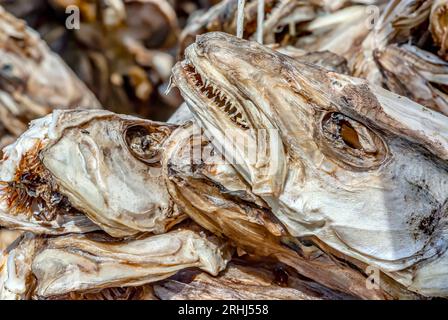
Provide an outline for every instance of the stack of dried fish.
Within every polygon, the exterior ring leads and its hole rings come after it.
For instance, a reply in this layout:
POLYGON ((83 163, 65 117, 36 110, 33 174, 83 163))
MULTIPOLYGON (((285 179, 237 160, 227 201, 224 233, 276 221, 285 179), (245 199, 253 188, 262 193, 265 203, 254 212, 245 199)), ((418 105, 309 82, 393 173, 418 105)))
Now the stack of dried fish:
MULTIPOLYGON (((106 98, 126 97, 117 103, 123 113, 151 114, 135 110, 135 98, 149 106, 149 88, 167 87, 169 76, 186 103, 170 124, 104 111, 82 83, 58 60, 60 67, 46 68, 45 59, 36 59, 33 46, 24 42, 26 33, 46 52, 42 56, 55 58, 29 28, 22 27, 22 37, 5 37, 5 58, 23 62, 13 69, 29 65, 46 85, 14 84, 34 77, 30 71, 12 77, 7 68, 0 79, 0 104, 12 101, 18 110, 30 104, 47 107, 39 113, 24 112, 28 120, 53 112, 30 123, 29 129, 17 138, 24 128, 12 134, 16 141, 5 148, 0 167, 0 227, 0 273, 0 299, 15 299, 423 299, 448 296, 448 146, 446 34, 446 1, 368 1, 266 0, 264 28, 257 27, 257 1, 246 1, 243 39, 227 34, 237 32, 237 0, 226 0, 213 5, 212 1, 108 1, 105 7, 94 1, 50 1, 43 4, 63 13, 67 4, 76 4, 82 13, 82 26, 69 43, 84 46, 77 54, 86 54, 95 67, 108 66, 94 73, 107 80, 88 84, 105 84, 106 98), (177 35, 178 21, 161 34, 162 24, 177 21, 177 15, 190 18, 177 43, 181 59, 170 73, 163 69, 175 62, 170 35, 177 35), (68 74, 65 86, 78 86, 74 92, 58 90, 60 83, 49 71, 68 74), (261 29, 265 45, 254 42, 261 29), (137 7, 140 20, 127 18, 137 7), (162 51, 173 60, 156 58, 162 51), (87 103, 96 110, 77 109, 87 103), (195 10, 209 7, 207 12, 195 10)), ((9 33, 18 21, 2 11, 0 22, 9 33)), ((37 12, 36 6, 22 7, 25 16, 37 12)), ((76 69, 85 64, 74 62, 76 69)))
POLYGON ((79 77, 95 94, 101 103, 109 109, 117 112, 137 114, 145 117, 166 118, 181 102, 180 97, 174 93, 167 98, 164 93, 174 61, 174 52, 179 29, 176 13, 167 0, 118 0, 112 1, 64 0, 32 1, 33 5, 27 0, 22 0, 11 2, 3 0, 6 1, 7 9, 25 19, 34 27, 57 53, 66 61, 79 77))
MULTIPOLYGON (((446 1, 421 0, 361 1, 315 1, 283 0, 275 1, 265 0, 265 18, 263 30, 264 43, 285 47, 289 45, 307 52, 329 51, 346 59, 352 75, 366 79, 373 83, 405 96, 436 111, 448 114, 448 95, 446 74, 448 66, 446 53, 448 26, 447 18, 448 6, 446 1)), ((213 31, 223 31, 235 35, 237 20, 237 0, 226 0, 213 7, 205 14, 192 20, 182 33, 180 43, 180 54, 192 42, 197 34, 213 31)), ((255 40, 257 13, 257 1, 249 1, 245 8, 245 29, 244 38, 255 40)))
POLYGON ((15 18, 0 7, 0 140, 0 144, 2 148, 13 141, 25 131, 30 120, 44 116, 56 108, 61 109, 68 109, 77 107, 92 108, 101 108, 94 95, 86 87, 63 62, 57 55, 51 52, 45 42, 41 40, 36 32, 27 27, 25 23, 15 18))

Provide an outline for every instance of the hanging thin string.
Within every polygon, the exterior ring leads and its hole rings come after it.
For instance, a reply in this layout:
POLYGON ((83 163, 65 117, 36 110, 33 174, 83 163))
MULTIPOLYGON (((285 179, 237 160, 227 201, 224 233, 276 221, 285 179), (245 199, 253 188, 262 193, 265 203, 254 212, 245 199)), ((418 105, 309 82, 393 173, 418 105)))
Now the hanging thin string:
POLYGON ((263 34, 264 16, 264 4, 265 6, 264 0, 258 0, 258 6, 257 25, 257 41, 261 44, 263 44, 264 32, 263 34))
POLYGON ((238 0, 238 4, 237 21, 237 37, 242 38, 243 38, 244 26, 244 14, 245 0, 238 0))

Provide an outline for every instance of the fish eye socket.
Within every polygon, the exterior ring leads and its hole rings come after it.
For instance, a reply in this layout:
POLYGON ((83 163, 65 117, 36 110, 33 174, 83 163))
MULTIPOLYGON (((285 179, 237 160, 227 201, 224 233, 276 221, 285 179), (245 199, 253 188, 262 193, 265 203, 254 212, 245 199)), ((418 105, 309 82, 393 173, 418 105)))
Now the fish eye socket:
POLYGON ((160 148, 164 141, 168 137, 169 133, 161 127, 160 128, 156 127, 141 125, 134 125, 126 128, 124 135, 127 147, 132 154, 138 159, 148 164, 157 164, 160 160, 160 148))
POLYGON ((345 166, 349 166, 354 169, 367 170, 374 169, 383 163, 387 155, 387 148, 385 144, 378 134, 363 124, 355 120, 340 113, 335 112, 326 114, 322 119, 321 130, 324 153, 333 160, 345 166))

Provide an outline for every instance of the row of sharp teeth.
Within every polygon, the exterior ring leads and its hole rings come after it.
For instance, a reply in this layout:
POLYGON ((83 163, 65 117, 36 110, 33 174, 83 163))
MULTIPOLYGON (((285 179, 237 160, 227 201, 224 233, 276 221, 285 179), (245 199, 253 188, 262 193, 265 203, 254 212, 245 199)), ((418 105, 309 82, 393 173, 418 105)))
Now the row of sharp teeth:
POLYGON ((212 83, 208 79, 204 79, 200 73, 195 70, 195 72, 192 76, 193 81, 202 93, 206 95, 208 99, 212 100, 217 107, 222 111, 226 113, 233 122, 244 129, 249 129, 247 121, 243 117, 243 115, 234 102, 232 101, 221 91, 212 83))

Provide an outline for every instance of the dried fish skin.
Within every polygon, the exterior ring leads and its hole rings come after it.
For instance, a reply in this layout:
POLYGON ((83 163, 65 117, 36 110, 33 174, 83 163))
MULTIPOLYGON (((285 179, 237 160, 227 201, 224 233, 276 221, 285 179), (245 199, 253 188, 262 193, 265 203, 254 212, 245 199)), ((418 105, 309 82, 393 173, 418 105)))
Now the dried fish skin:
POLYGON ((43 240, 30 233, 26 233, 18 239, 6 250, 0 253, 0 300, 19 300, 30 299, 32 295, 35 282, 32 275, 31 266, 32 260, 43 244, 43 240))
POLYGON ((354 64, 352 61, 361 50, 360 46, 370 31, 368 21, 367 6, 355 5, 336 11, 321 15, 307 24, 303 26, 302 34, 293 42, 294 46, 305 50, 309 52, 322 51, 329 51, 346 58, 350 65, 354 64))
POLYGON ((0 108, 2 124, 12 134, 17 136, 26 130, 27 121, 41 117, 55 109, 84 107, 89 108, 101 108, 97 100, 82 82, 78 80, 74 74, 57 55, 53 54, 48 47, 35 31, 27 27, 25 23, 6 12, 0 6, 0 108))
POLYGON ((215 238, 203 236, 190 230, 177 230, 164 234, 118 243, 112 243, 93 241, 84 235, 60 237, 48 240, 46 247, 36 255, 32 263, 32 270, 37 282, 35 296, 42 297, 58 296, 71 292, 84 291, 93 289, 97 290, 110 287, 139 286, 167 278, 184 268, 199 268, 215 276, 224 269, 230 258, 230 252, 226 243, 215 238))
POLYGON ((383 281, 381 289, 376 290, 366 289, 366 276, 358 270, 349 268, 330 253, 321 250, 322 244, 315 246, 309 240, 306 245, 289 234, 268 208, 265 202, 253 194, 246 182, 242 179, 229 162, 224 161, 218 149, 214 149, 206 137, 200 136, 202 132, 193 125, 187 123, 176 130, 167 142, 166 157, 163 162, 167 178, 167 185, 170 193, 180 209, 201 226, 219 236, 225 236, 242 251, 265 260, 280 261, 296 270, 302 275, 335 290, 367 299, 389 299, 393 297, 408 297, 413 295, 401 288, 383 281), (191 158, 192 154, 199 154, 203 157, 191 158))
MULTIPOLYGON (((284 29, 289 28, 288 36, 292 37, 296 36, 296 25, 311 21, 317 17, 319 7, 309 1, 297 1, 284 0, 280 1, 274 1, 274 4, 269 6, 269 1, 265 1, 265 3, 267 14, 266 18, 263 24, 263 43, 275 43, 277 35, 282 33, 284 29)), ((288 41, 287 37, 281 41, 283 42, 288 41)), ((254 36, 251 37, 253 40, 254 36)))
POLYGON ((298 49, 292 46, 278 47, 272 46, 271 48, 292 58, 297 59, 305 63, 310 63, 325 68, 330 71, 338 73, 350 75, 350 71, 348 67, 348 63, 345 58, 330 51, 326 51, 308 52, 304 50, 298 49))
POLYGON ((69 202, 59 191, 50 173, 44 168, 39 157, 39 153, 50 141, 51 124, 53 120, 53 114, 48 116, 32 121, 29 130, 19 137, 15 142, 4 149, 4 155, 0 167, 0 179, 1 183, 0 198, 0 225, 8 228, 29 231, 38 234, 59 234, 85 232, 99 230, 97 226, 82 213, 72 208, 69 202))
POLYGON ((224 272, 217 277, 213 277, 203 272, 198 274, 188 275, 183 275, 184 271, 170 279, 161 282, 154 285, 154 291, 156 296, 163 300, 275 300, 311 300, 330 299, 334 300, 353 299, 353 297, 334 292, 309 281, 305 281, 285 271, 279 266, 243 264, 230 263, 224 272), (279 278, 285 282, 279 283, 279 278))
POLYGON ((188 123, 172 133, 167 143, 166 154, 164 155, 163 166, 171 196, 175 199, 178 206, 200 225, 219 236, 225 236, 235 241, 239 247, 252 253, 264 256, 279 254, 289 252, 278 247, 274 250, 269 245, 272 241, 278 246, 280 237, 287 235, 286 231, 266 209, 266 204, 251 192, 250 188, 234 169, 210 143, 206 138, 202 136, 200 128, 188 123), (245 230, 258 228, 250 224, 258 225, 260 229, 253 232, 245 238, 237 236, 245 230), (191 159, 191 154, 198 151, 202 152, 202 157, 191 159), (265 246, 256 248, 256 244, 265 238, 265 246), (232 235, 232 230, 236 231, 236 235, 232 235), (251 240, 250 236, 259 237, 251 240), (277 236, 276 240, 270 239, 277 236))
MULTIPOLYGON (((378 268, 406 287, 425 295, 447 296, 448 288, 444 287, 444 273, 431 273, 435 277, 441 277, 431 291, 416 287, 412 280, 418 270, 425 270, 428 263, 440 259, 446 250, 447 234, 444 226, 447 218, 448 170, 448 122, 445 116, 360 79, 334 73, 288 58, 262 46, 221 33, 211 33, 199 37, 196 43, 188 48, 185 60, 174 69, 175 80, 200 125, 213 136, 223 135, 230 128, 234 135, 246 136, 257 130, 276 128, 283 143, 282 158, 287 159, 287 176, 282 176, 271 170, 270 179, 279 181, 280 195, 260 193, 256 187, 251 190, 263 198, 292 235, 298 237, 311 235, 326 245, 328 251, 339 253, 355 260, 378 268), (236 107, 248 119, 245 127, 237 126, 227 112, 223 112, 213 98, 219 95, 221 99, 235 101, 236 107)), ((256 167, 247 167, 245 162, 236 162, 227 158, 252 187, 254 183, 246 172, 260 170, 256 167)), ((230 143, 219 146, 234 153, 234 146, 230 143)))
MULTIPOLYGON (((8 185, 15 181, 17 174, 24 176, 19 165, 29 149, 34 151, 35 155, 34 159, 48 178, 49 183, 44 183, 44 188, 48 188, 52 191, 56 190, 66 201, 68 209, 72 208, 84 215, 112 236, 123 237, 145 232, 163 233, 185 218, 177 209, 167 191, 160 168, 161 146, 175 126, 98 110, 58 111, 36 122, 15 144, 5 149, 5 157, 0 170, 1 180, 8 185)), ((53 227, 54 231, 59 231, 57 227, 53 227)), ((31 166, 25 166, 26 171, 31 166)))
POLYGON ((395 44, 387 46, 384 50, 375 50, 374 53, 375 60, 379 66, 382 73, 385 84, 388 89, 396 93, 407 97, 429 108, 442 113, 448 116, 448 96, 444 89, 448 83, 448 63, 433 54, 410 45, 403 45, 399 46, 395 44))
POLYGON ((434 41, 436 45, 440 47, 439 55, 446 60, 448 60, 447 51, 448 45, 448 41, 447 37, 448 33, 448 21, 447 17, 448 7, 448 3, 443 0, 434 0, 432 5, 430 17, 430 30, 434 41))

